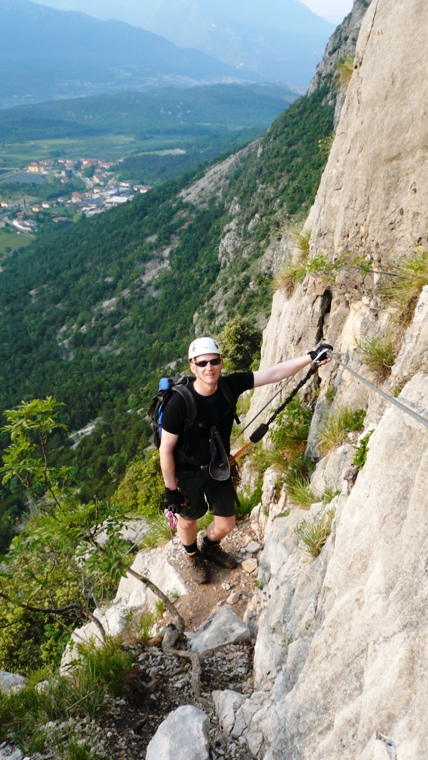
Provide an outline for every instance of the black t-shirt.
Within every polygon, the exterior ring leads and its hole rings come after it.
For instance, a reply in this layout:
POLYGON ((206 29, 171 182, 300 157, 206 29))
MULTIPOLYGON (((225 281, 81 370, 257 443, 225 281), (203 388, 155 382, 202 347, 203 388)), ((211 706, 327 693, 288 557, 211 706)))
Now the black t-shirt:
MULTIPOLYGON (((234 417, 234 411, 220 387, 223 383, 227 385, 230 394, 236 401, 243 392, 254 388, 254 376, 252 372, 240 372, 223 377, 215 393, 209 396, 202 396, 195 391, 192 382, 189 387, 195 398, 197 410, 195 419, 187 436, 186 442, 179 439, 178 448, 184 448, 187 455, 198 464, 208 464, 210 460, 210 427, 216 426, 226 451, 228 454, 230 449, 230 438, 234 417)), ((175 392, 165 408, 162 426, 165 431, 175 435, 182 436, 187 415, 186 401, 177 393, 175 392)))

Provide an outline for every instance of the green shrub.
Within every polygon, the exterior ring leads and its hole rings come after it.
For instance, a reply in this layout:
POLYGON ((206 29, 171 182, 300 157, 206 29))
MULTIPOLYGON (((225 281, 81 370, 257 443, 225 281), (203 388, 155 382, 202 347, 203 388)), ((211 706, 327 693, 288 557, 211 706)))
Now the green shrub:
POLYGON ((382 287, 381 292, 388 302, 392 304, 396 311, 396 318, 403 328, 411 321, 418 299, 423 287, 428 284, 428 252, 419 247, 410 259, 401 262, 397 265, 393 265, 389 268, 396 276, 387 280, 382 287))
POLYGON ((72 679, 79 688, 86 685, 90 688, 95 688, 95 684, 100 684, 101 689, 106 689, 115 696, 121 695, 124 687, 126 675, 132 664, 132 653, 124 651, 120 639, 109 637, 104 642, 102 646, 96 646, 92 643, 84 645, 78 645, 79 653, 81 658, 72 679))
POLYGON ((369 442, 370 437, 375 430, 370 430, 360 441, 353 458, 353 463, 358 467, 358 471, 362 469, 366 461, 368 452, 369 442))
POLYGON ((290 258, 278 274, 273 283, 273 290, 283 290, 288 298, 292 295, 297 285, 303 281, 307 273, 307 263, 300 260, 294 260, 290 258))
POLYGON ((88 741, 82 742, 81 740, 72 738, 74 739, 69 740, 67 753, 65 756, 65 760, 103 760, 104 756, 93 750, 93 749, 88 741))
POLYGON ((149 549, 166 544, 170 539, 171 537, 169 525, 167 519, 164 515, 161 515, 155 523, 150 528, 143 538, 141 544, 144 548, 149 549))
POLYGON ((229 321, 224 327, 218 337, 218 341, 221 348, 226 370, 228 372, 249 371, 257 354, 259 355, 262 339, 262 333, 248 317, 237 316, 229 321))
POLYGON ((292 400, 285 408, 283 412, 278 416, 275 427, 271 430, 270 437, 276 451, 283 456, 293 457, 298 452, 302 452, 306 447, 313 412, 309 407, 305 407, 297 395, 292 400))
POLYGON ((287 494, 293 503, 300 507, 308 508, 317 500, 311 488, 309 479, 302 477, 296 476, 291 482, 287 482, 287 494))
POLYGON ((310 252, 310 247, 311 229, 297 231, 294 235, 294 253, 287 261, 276 277, 273 283, 273 290, 277 289, 284 290, 287 296, 290 297, 294 291, 297 284, 303 281, 307 273, 307 269, 310 252))
POLYGON ((136 512, 152 519, 159 518, 159 510, 164 494, 164 483, 162 477, 158 452, 155 450, 150 452, 142 459, 137 460, 129 466, 123 479, 112 498, 112 502, 117 505, 123 505, 128 512, 136 512))
POLYGON ((335 512, 335 509, 329 509, 320 516, 304 519, 295 527, 296 539, 297 543, 300 548, 312 557, 318 556, 331 533, 332 524, 335 512))
POLYGON ((261 500, 261 496, 262 488, 260 484, 254 491, 251 495, 247 495, 241 491, 239 494, 239 505, 236 506, 235 513, 238 519, 243 518, 249 514, 252 510, 261 500))
POLYGON ((326 400, 330 403, 332 403, 337 393, 337 389, 334 385, 330 385, 327 389, 325 395, 326 400))
POLYGON ((295 236, 295 247, 301 260, 308 260, 310 253, 310 242, 312 231, 309 227, 308 229, 303 229, 297 232, 295 236))
POLYGON ((140 640, 143 644, 147 644, 149 640, 150 636, 150 630, 154 623, 155 615, 150 612, 142 614, 139 620, 136 632, 140 640))
MULTIPOLYGON (((271 431, 270 435, 273 449, 256 449, 252 454, 252 462, 261 474, 267 467, 272 466, 278 471, 279 477, 278 484, 285 479, 287 487, 287 492, 292 500, 302 506, 307 506, 315 500, 311 495, 309 484, 309 479, 314 467, 313 461, 304 455, 313 412, 310 408, 304 406, 297 395, 285 408, 283 412, 278 416, 276 425, 271 431)), ((251 508, 261 499, 261 481, 253 497, 258 500, 251 504, 251 508)))
POLYGON ((357 256, 352 256, 351 252, 344 252, 331 258, 323 254, 317 254, 309 259, 309 250, 302 248, 296 255, 289 259, 275 280, 274 285, 277 289, 283 289, 289 298, 292 294, 297 284, 303 281, 307 274, 320 278, 327 284, 334 283, 338 274, 344 270, 355 269, 363 275, 371 271, 371 264, 357 256))
MULTIPOLYGON (((47 736, 42 727, 49 721, 66 721, 71 717, 89 716, 91 718, 99 717, 107 707, 110 697, 120 695, 123 691, 126 675, 132 664, 132 654, 121 649, 120 641, 115 639, 107 639, 103 646, 98 648, 93 645, 79 645, 80 658, 68 677, 54 676, 43 680, 43 685, 36 687, 35 678, 31 679, 23 689, 18 692, 6 694, 0 691, 0 740, 10 739, 30 747, 33 752, 42 751, 47 741, 47 736)), ((70 738, 67 757, 78 760, 79 755, 73 752, 73 737, 70 738)), ((82 757, 96 757, 88 754, 82 757)))
POLYGON ((327 487, 321 497, 322 501, 326 504, 330 503, 336 496, 340 494, 340 490, 334 489, 327 487))
POLYGON ((110 696, 119 696, 123 691, 126 675, 132 664, 132 654, 122 650, 120 641, 109 637, 100 648, 92 644, 78 645, 79 657, 68 678, 58 677, 51 680, 47 688, 41 689, 39 695, 39 715, 46 721, 67 719, 70 715, 77 716, 85 715, 94 718, 102 714, 108 703, 110 696))
POLYGON ((347 407, 341 406, 329 414, 321 431, 318 436, 318 447, 320 452, 323 456, 346 441, 347 433, 358 431, 362 427, 366 413, 363 409, 353 411, 347 407))
POLYGON ((335 76, 335 80, 339 89, 346 89, 350 82, 353 73, 354 67, 354 56, 343 56, 339 61, 336 67, 335 76))
POLYGON ((358 342, 356 346, 356 352, 361 355, 363 361, 379 380, 385 380, 389 375, 395 360, 397 345, 397 340, 391 335, 386 333, 378 338, 365 338, 358 342))

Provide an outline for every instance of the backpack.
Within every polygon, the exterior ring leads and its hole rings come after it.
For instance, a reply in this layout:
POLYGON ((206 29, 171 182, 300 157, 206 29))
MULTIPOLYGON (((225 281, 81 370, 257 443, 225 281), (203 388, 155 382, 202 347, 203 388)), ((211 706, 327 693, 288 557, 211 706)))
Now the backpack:
POLYGON ((157 393, 153 398, 152 403, 148 411, 151 422, 152 436, 154 445, 158 448, 160 447, 162 431, 162 425, 165 407, 175 391, 179 393, 185 401, 187 410, 184 434, 186 434, 196 415, 196 402, 188 386, 193 382, 195 378, 188 376, 180 377, 164 377, 160 379, 157 393))
MULTIPOLYGON (((195 377, 191 376, 182 376, 178 377, 164 377, 160 379, 157 393, 153 398, 152 403, 148 411, 151 422, 152 436, 154 445, 159 448, 161 441, 163 416, 167 404, 174 392, 179 393, 185 401, 187 410, 185 423, 183 433, 183 438, 185 442, 189 430, 195 419, 197 410, 196 401, 193 394, 190 389, 190 384, 194 382, 195 377)), ((232 408, 233 407, 235 420, 239 425, 239 420, 235 412, 236 402, 225 383, 219 378, 219 387, 232 408)))

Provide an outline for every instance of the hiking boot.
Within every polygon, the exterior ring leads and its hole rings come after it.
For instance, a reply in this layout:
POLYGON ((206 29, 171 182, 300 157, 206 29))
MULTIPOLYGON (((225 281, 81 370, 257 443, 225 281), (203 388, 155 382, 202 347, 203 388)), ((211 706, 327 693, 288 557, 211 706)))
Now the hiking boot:
POLYGON ((191 571, 191 576, 194 581, 199 584, 207 583, 209 579, 207 569, 204 560, 201 555, 202 554, 198 551, 193 554, 188 554, 187 556, 191 571))
POLYGON ((232 569, 236 567, 237 561, 234 555, 223 550, 220 545, 214 546, 209 546, 202 540, 201 549, 201 554, 204 559, 211 561, 219 567, 227 569, 232 569))

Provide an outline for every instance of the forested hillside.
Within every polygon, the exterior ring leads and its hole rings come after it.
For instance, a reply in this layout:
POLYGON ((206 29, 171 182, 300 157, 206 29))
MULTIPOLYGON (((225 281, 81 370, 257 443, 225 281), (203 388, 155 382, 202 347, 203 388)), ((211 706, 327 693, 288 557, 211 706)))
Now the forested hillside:
MULTIPOLYGON (((69 439, 62 438, 65 448, 60 455, 57 439, 55 456, 76 463, 76 479, 84 498, 111 494, 132 458, 143 451, 148 441, 145 411, 159 376, 172 361, 176 370, 182 368, 187 345, 194 332, 194 316, 197 311, 214 326, 239 313, 264 320, 270 304, 269 271, 260 272, 257 263, 285 218, 295 219, 313 200, 326 156, 322 141, 332 132, 332 106, 324 104, 326 93, 322 89, 299 99, 277 120, 264 138, 224 163, 221 190, 208 191, 209 201, 188 200, 195 181, 209 183, 209 174, 189 177, 165 185, 126 205, 56 234, 52 233, 6 261, 0 278, 1 409, 9 408, 22 400, 49 395, 66 404, 62 419, 73 432, 93 422, 94 430, 71 452, 69 439), (219 246, 230 222, 239 222, 239 240, 230 259, 219 259, 219 246)), ((3 542, 10 536, 10 524, 23 507, 16 494, 2 495, 3 542)))
POLYGON ((207 134, 219 127, 235 130, 246 127, 267 127, 280 112, 297 97, 288 87, 278 85, 218 84, 204 87, 172 88, 160 88, 146 93, 130 92, 56 101, 0 110, 0 141, 7 143, 46 138, 56 138, 117 133, 143 136, 148 130, 158 135, 172 131, 176 136, 188 135, 191 125, 197 134, 207 134))

